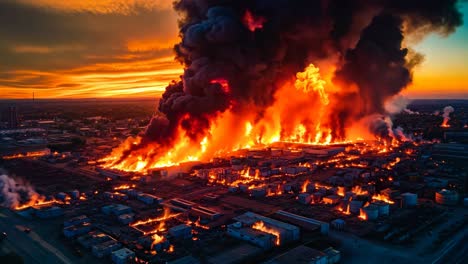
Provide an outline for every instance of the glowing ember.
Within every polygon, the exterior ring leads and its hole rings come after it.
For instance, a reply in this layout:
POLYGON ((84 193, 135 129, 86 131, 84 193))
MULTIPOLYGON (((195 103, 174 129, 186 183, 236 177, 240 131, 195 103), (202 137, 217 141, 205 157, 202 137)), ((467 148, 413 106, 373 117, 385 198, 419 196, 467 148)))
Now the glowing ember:
POLYGON ((276 237, 275 243, 276 245, 280 245, 280 233, 279 231, 272 228, 266 227, 263 221, 258 221, 260 222, 256 222, 252 227, 254 229, 262 231, 266 233, 268 233, 276 237))
POLYGON ((402 160, 398 157, 393 161, 388 163, 386 167, 388 170, 394 169, 392 168, 402 160))
POLYGON ((169 253, 173 253, 174 251, 174 246, 171 244, 169 247, 168 251, 167 252, 169 253))
POLYGON ((246 11, 243 18, 244 25, 252 32, 256 31, 257 29, 261 29, 263 28, 263 24, 267 21, 266 20, 264 17, 258 16, 253 15, 249 10, 246 10, 246 11))
POLYGON ((194 222, 189 220, 185 223, 188 225, 192 225, 198 228, 205 229, 203 230, 208 230, 211 228, 208 226, 206 226, 200 223, 201 219, 200 217, 194 222))
POLYGON ((153 234, 152 236, 152 240, 153 240, 151 245, 151 249, 156 245, 164 241, 165 239, 164 237, 157 234, 153 234))
POLYGON ((37 206, 43 206, 52 205, 58 202, 55 200, 47 200, 44 198, 46 197, 33 195, 27 203, 19 205, 17 205, 12 208, 15 210, 22 210, 30 207, 37 206))
POLYGON ((154 232, 147 232, 149 233, 153 233, 159 231, 164 228, 164 222, 169 219, 173 218, 179 215, 180 214, 172 214, 170 213, 170 209, 166 208, 165 208, 163 216, 155 218, 151 218, 144 220, 140 220, 131 224, 130 225, 130 226, 135 227, 142 225, 145 225, 150 223, 159 222, 160 224, 159 228, 158 229, 153 231, 154 232))
POLYGON ((393 201, 387 197, 383 195, 379 194, 375 194, 377 195, 373 195, 372 198, 374 200, 382 201, 390 204, 394 204, 394 201, 393 201))
POLYGON ((136 186, 135 184, 129 185, 131 184, 125 184, 123 185, 117 186, 112 189, 117 190, 126 190, 131 188, 135 188, 136 186))
POLYGON ((367 195, 368 193, 367 191, 363 190, 362 189, 360 186, 356 186, 352 188, 352 192, 357 195, 367 195))
POLYGON ((50 151, 48 150, 44 150, 46 151, 39 151, 23 153, 13 155, 5 156, 1 157, 6 160, 14 159, 25 158, 40 157, 45 156, 50 154, 50 151))
POLYGON ((310 182, 307 178, 306 182, 305 180, 301 187, 301 191, 302 193, 306 193, 307 192, 307 188, 310 182))
POLYGON ((210 81, 211 84, 219 84, 224 92, 226 93, 230 93, 230 90, 228 81, 226 79, 218 78, 220 79, 215 79, 210 81))
POLYGON ((361 209, 360 211, 360 215, 358 217, 362 220, 367 220, 367 216, 364 211, 364 210, 361 209))
POLYGON ((344 197, 345 195, 345 189, 346 188, 339 186, 337 191, 337 195, 344 197))

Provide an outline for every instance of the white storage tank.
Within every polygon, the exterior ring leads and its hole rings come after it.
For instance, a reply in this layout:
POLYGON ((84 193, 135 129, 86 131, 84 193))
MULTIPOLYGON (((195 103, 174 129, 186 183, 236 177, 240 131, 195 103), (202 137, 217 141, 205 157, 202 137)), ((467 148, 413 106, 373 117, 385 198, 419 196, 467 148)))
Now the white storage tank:
POLYGON ((457 192, 452 190, 450 190, 442 189, 441 191, 437 192, 436 191, 435 197, 436 203, 443 205, 454 205, 458 203, 458 199, 459 197, 457 192))
POLYGON ((413 207, 417 205, 417 202, 418 198, 417 194, 406 192, 408 193, 405 193, 401 194, 402 199, 401 203, 402 207, 406 208, 411 207, 413 207))
POLYGON ((389 204, 382 201, 378 201, 371 204, 377 206, 379 214, 379 217, 386 216, 390 215, 389 214, 389 204))
POLYGON ((351 202, 350 200, 349 209, 350 207, 350 212, 354 214, 358 214, 360 213, 360 209, 363 205, 363 201, 353 200, 351 202))
POLYGON ((377 206, 373 205, 369 205, 360 209, 360 214, 362 217, 363 215, 365 220, 375 220, 378 218, 379 214, 379 210, 377 206))

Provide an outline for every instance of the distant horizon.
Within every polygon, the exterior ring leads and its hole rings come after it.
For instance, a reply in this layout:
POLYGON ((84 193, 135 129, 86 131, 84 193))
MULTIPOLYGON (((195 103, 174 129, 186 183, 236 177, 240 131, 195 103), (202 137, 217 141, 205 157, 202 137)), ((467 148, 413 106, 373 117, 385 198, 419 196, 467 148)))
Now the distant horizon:
MULTIPOLYGON (((141 101, 143 100, 148 101, 161 99, 160 95, 159 97, 99 97, 91 98, 93 97, 71 98, 14 98, 0 98, 0 102, 9 101, 95 101, 99 100, 100 101, 141 101)), ((445 98, 435 97, 417 97, 419 98, 404 97, 411 101, 424 100, 468 100, 468 93, 465 97, 449 97, 445 98)))

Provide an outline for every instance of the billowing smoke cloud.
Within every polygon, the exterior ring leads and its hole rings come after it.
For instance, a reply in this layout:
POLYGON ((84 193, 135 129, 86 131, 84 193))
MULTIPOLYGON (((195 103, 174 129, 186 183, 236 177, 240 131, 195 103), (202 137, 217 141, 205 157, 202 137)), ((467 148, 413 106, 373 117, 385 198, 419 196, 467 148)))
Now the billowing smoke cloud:
POLYGON ((443 119, 442 127, 448 127, 449 125, 448 123, 450 119, 450 114, 454 112, 454 108, 451 106, 446 106, 443 110, 443 115, 442 113, 443 119))
POLYGON ((20 179, 15 179, 7 175, 4 171, 0 170, 0 205, 6 207, 11 208, 15 208, 22 204, 27 203, 33 202, 41 197, 34 189, 30 184, 20 179))
POLYGON ((409 114, 413 114, 414 112, 406 108, 410 102, 411 101, 409 99, 403 96, 399 95, 393 97, 389 100, 385 102, 385 106, 384 107, 386 112, 390 114, 397 114, 403 112, 405 112, 409 114))
MULTIPOLYGON (((410 54, 407 48, 403 46, 404 34, 422 34, 433 31, 445 34, 453 32, 462 22, 456 0, 380 0, 374 1, 348 0, 177 0, 173 6, 181 14, 180 25, 181 42, 175 46, 176 58, 186 67, 181 80, 170 83, 160 102, 159 111, 163 114, 152 119, 140 144, 132 145, 132 149, 146 146, 148 142, 155 142, 162 147, 172 145, 180 129, 191 139, 198 142, 208 133, 211 120, 229 109, 232 113, 240 115, 247 112, 261 118, 266 108, 274 103, 275 92, 307 65, 319 61, 332 61, 336 70, 333 82, 341 88, 334 101, 331 115, 334 138, 345 138, 345 124, 373 114, 385 114, 384 102, 404 89, 412 80, 412 68, 420 56, 410 54)), ((375 124, 375 133, 379 133, 380 124, 375 124)))
POLYGON ((372 131, 377 137, 385 139, 390 138, 395 139, 401 141, 410 141, 413 139, 411 135, 405 135, 403 128, 399 126, 394 128, 392 120, 389 116, 381 115, 372 115, 365 118, 365 122, 368 126, 370 131, 372 131))
POLYGON ((416 111, 412 111, 411 109, 406 108, 402 110, 404 111, 404 112, 411 115, 419 115, 420 113, 416 111))

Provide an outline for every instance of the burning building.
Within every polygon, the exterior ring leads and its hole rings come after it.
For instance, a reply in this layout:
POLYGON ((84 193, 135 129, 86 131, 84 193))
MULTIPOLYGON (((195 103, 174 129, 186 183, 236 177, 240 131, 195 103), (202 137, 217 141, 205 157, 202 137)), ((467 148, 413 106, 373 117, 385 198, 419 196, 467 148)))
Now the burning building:
POLYGON ((155 168, 177 165, 187 161, 205 160, 240 149, 280 142, 294 142, 310 144, 332 144, 367 139, 376 139, 385 145, 390 141, 407 140, 401 130, 393 129, 390 114, 383 106, 412 82, 412 70, 422 57, 407 47, 412 36, 432 32, 448 34, 463 22, 455 0, 406 1, 400 0, 366 1, 310 0, 289 1, 235 1, 177 0, 173 6, 181 14, 180 29, 181 41, 175 46, 176 58, 184 67, 182 78, 169 84, 159 103, 159 113, 153 117, 143 134, 127 140, 103 160, 104 167, 127 171, 147 172, 155 168))
POLYGON ((261 233, 256 232, 251 230, 251 229, 259 231, 271 235, 274 239, 274 245, 279 246, 284 245, 290 242, 298 240, 300 232, 298 227, 266 217, 250 212, 244 214, 236 217, 234 219, 237 223, 230 225, 228 232, 230 234, 237 237, 241 237, 248 236, 247 234, 251 234, 251 236, 255 237, 255 241, 261 238, 262 242, 265 236, 260 236, 261 233), (239 234, 238 236, 232 234, 238 234, 240 231, 243 235, 239 234), (243 227, 247 227, 247 229, 243 229, 243 227))

